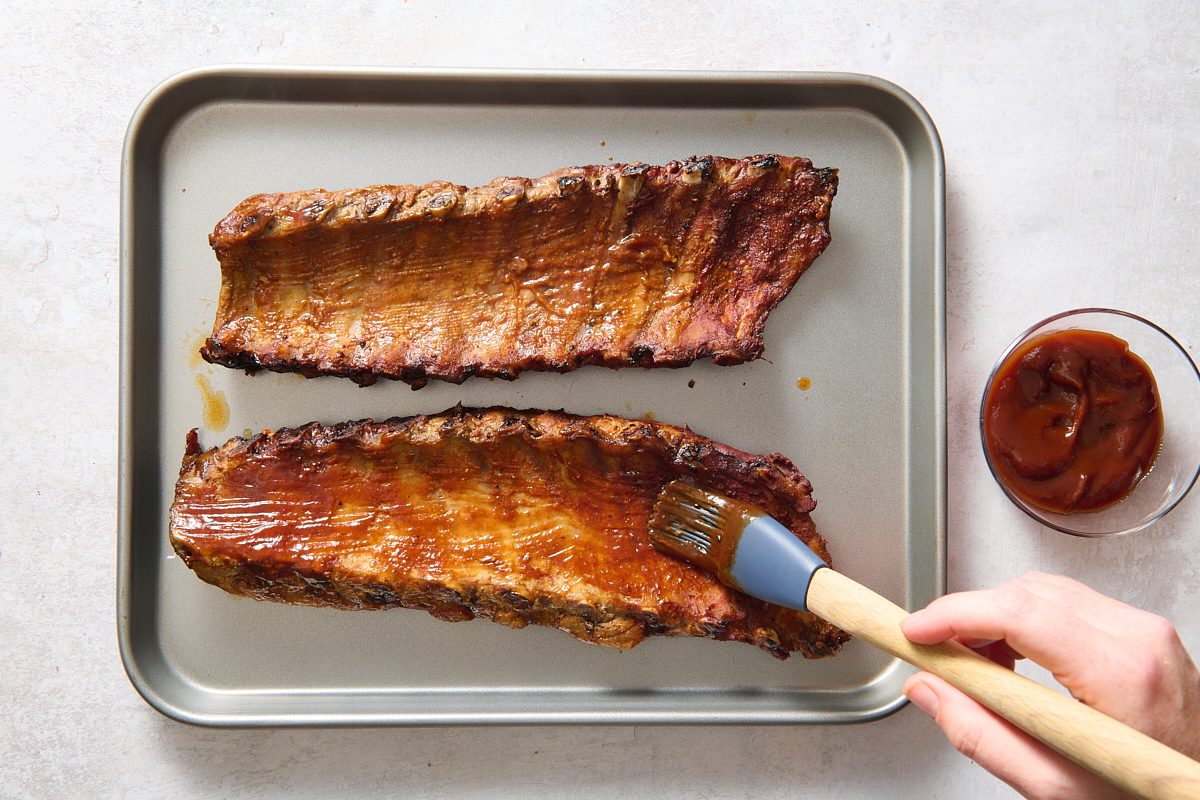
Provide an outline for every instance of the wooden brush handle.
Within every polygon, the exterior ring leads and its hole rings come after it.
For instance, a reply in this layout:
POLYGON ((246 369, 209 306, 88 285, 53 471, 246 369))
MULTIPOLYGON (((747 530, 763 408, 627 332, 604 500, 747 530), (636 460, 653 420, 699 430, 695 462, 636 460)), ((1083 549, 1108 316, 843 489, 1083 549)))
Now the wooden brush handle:
POLYGON ((1017 674, 952 641, 930 646, 911 643, 903 634, 899 624, 909 613, 880 595, 827 567, 813 573, 806 600, 809 610, 850 633, 903 660, 940 677, 1050 747, 1117 786, 1140 797, 1156 800, 1195 800, 1200 797, 1200 763, 1082 703, 1017 674))

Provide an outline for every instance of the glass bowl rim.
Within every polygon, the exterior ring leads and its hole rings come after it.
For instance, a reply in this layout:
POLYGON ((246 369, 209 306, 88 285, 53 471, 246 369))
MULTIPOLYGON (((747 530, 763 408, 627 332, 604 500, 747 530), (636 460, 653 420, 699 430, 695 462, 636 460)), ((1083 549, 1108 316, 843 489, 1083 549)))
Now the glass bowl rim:
MULTIPOLYGON (((1200 371, 1189 353, 1174 336, 1157 324, 1137 314, 1123 310, 1103 307, 1081 307, 1054 314, 1028 327, 1014 338, 993 364, 983 390, 979 408, 979 423, 980 439, 986 464, 994 480, 1011 502, 1025 514, 1040 524, 1062 533, 1085 538, 1102 538, 1122 536, 1138 532, 1147 528, 1165 516, 1182 502, 1200 478, 1200 462, 1196 467, 1188 483, 1170 503, 1134 526, 1114 531, 1083 531, 1066 527, 1036 513, 1011 490, 997 472, 986 442, 986 402, 997 374, 1008 357, 1038 329, 1065 318, 1093 313, 1114 315, 1129 318, 1158 332, 1182 355, 1191 369, 1196 381, 1200 384, 1200 371)), ((1103 513, 1104 509, 1093 513, 1103 513)))

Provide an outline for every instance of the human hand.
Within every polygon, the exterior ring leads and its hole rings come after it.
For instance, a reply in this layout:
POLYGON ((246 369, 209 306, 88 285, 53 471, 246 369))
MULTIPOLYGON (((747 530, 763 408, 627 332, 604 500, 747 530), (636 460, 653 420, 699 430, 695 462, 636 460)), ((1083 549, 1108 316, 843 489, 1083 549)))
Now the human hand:
MULTIPOLYGON (((1048 669, 1077 699, 1195 759, 1200 759, 1200 674, 1169 621, 1101 594, 1076 581, 1057 575, 1031 573, 993 589, 958 593, 942 597, 906 618, 901 626, 906 637, 915 643, 930 644, 955 639, 1008 668, 1024 656, 1048 669)), ((922 671, 905 682, 904 692, 914 704, 933 717, 953 746, 1029 798, 1049 800, 1123 798, 1127 795, 1008 723, 938 677, 922 671)))

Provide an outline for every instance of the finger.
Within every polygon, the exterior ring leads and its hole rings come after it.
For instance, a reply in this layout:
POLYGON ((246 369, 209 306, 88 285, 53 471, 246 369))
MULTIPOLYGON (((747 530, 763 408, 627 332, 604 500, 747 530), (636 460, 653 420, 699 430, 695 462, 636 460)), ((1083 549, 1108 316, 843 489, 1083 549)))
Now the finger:
MULTIPOLYGON (((996 638, 1045 667, 1081 702, 1131 724, 1146 733, 1174 736, 1174 729, 1164 722, 1175 717, 1154 712, 1155 708, 1171 708, 1179 675, 1185 674, 1186 654, 1168 621, 1143 612, 1135 625, 1116 636, 1096 628, 1074 614, 1069 603, 1049 601, 1043 594, 1044 586, 1031 589, 1024 579, 1003 584, 998 589, 949 595, 934 601, 925 610, 912 614, 901 623, 902 630, 913 642, 931 644, 949 637, 970 642, 996 638)), ((1008 661, 994 657, 990 645, 985 655, 1008 667, 1008 661)))
POLYGON ((923 610, 913 613, 901 623, 902 631, 911 641, 922 644, 932 644, 955 638, 962 640, 1005 640, 1014 652, 1032 659, 1053 672, 1060 679, 1091 657, 1099 658, 1114 650, 1114 637, 1073 616, 1069 610, 1051 602, 1017 582, 1009 582, 995 589, 957 593, 938 598, 923 610))
POLYGON ((928 673, 919 673, 906 680, 903 690, 912 702, 933 718, 948 740, 955 748, 1027 797, 1085 797, 1095 799, 1121 796, 1113 787, 1029 736, 936 676, 928 673))

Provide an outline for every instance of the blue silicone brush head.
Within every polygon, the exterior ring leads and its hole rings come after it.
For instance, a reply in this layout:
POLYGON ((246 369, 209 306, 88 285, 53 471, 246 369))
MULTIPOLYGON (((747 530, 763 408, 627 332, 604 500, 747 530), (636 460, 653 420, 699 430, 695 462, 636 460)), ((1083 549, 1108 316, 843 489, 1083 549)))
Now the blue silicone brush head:
POLYGON ((794 533, 753 505, 677 480, 666 485, 660 494, 651 515, 649 530, 652 544, 658 549, 686 561, 714 575, 725 585, 762 600, 795 609, 807 611, 807 591, 813 572, 828 565, 794 533))

